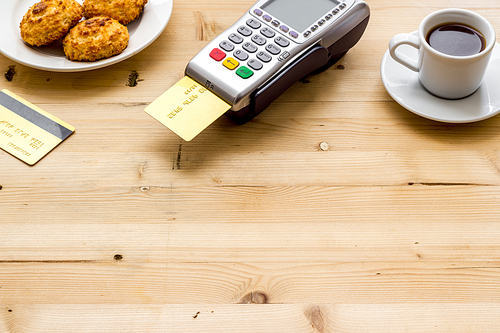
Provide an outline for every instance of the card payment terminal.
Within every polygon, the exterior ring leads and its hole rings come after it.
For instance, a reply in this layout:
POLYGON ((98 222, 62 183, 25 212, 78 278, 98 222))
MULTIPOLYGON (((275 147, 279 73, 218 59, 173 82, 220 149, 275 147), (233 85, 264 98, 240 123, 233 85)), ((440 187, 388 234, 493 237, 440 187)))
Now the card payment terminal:
POLYGON ((185 71, 185 77, 150 104, 145 111, 188 142, 224 113, 238 123, 244 123, 253 118, 267 107, 279 96, 297 81, 311 73, 320 71, 335 63, 351 48, 358 42, 365 30, 369 20, 370 12, 368 5, 363 0, 260 0, 232 26, 213 40, 194 57, 188 64, 185 71))
POLYGON ((365 30, 371 13, 368 6, 364 1, 354 0, 260 0, 232 26, 213 40, 188 63, 185 74, 213 92, 233 107, 225 114, 240 124, 251 119, 262 111, 281 94, 297 81, 312 72, 328 67, 336 62, 351 48, 358 42, 365 30))

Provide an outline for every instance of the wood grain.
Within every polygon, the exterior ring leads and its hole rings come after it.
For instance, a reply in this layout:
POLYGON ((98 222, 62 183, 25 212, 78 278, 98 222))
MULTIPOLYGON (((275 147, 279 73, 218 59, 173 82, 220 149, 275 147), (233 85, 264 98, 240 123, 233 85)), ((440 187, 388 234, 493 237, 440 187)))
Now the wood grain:
POLYGON ((336 332, 497 332, 500 325, 500 117, 469 124, 446 124, 420 118, 398 105, 385 90, 380 77, 380 63, 392 35, 414 31, 428 13, 448 6, 471 9, 486 17, 500 33, 500 10, 496 1, 403 1, 370 0, 371 20, 362 40, 329 70, 301 79, 256 118, 241 127, 223 116, 192 141, 186 143, 142 111, 146 106, 183 76, 186 64, 203 46, 234 23, 255 1, 175 1, 172 17, 164 32, 151 46, 130 59, 102 69, 77 73, 56 73, 32 69, 0 56, 0 89, 8 89, 76 127, 74 134, 32 168, 0 150, 0 332, 336 332))
POLYGON ((198 331, 215 332, 275 332, 279 331, 296 332, 383 332, 391 331, 418 332, 447 332, 451 330, 473 332, 494 332, 498 324, 499 310, 490 304, 474 304, 474 310, 459 304, 448 303, 441 305, 418 304, 401 306, 391 305, 333 305, 329 304, 279 305, 170 305, 81 305, 67 306, 63 312, 58 306, 41 306, 25 305, 8 309, 13 311, 5 316, 5 332, 13 331, 34 332, 50 332, 54 330, 53 321, 57 320, 60 331, 85 332, 135 332, 139 331, 158 332, 198 331), (469 316, 479 317, 484 320, 471 321, 469 316))

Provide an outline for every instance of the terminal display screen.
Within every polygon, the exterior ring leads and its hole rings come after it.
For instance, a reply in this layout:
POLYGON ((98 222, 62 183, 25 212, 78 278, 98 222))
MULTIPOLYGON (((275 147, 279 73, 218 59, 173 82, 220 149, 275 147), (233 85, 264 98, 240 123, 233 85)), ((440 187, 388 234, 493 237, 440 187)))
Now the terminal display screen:
POLYGON ((334 0, 270 0, 264 4, 261 8, 274 17, 293 28, 301 32, 313 25, 327 13, 335 8, 341 2, 334 0))

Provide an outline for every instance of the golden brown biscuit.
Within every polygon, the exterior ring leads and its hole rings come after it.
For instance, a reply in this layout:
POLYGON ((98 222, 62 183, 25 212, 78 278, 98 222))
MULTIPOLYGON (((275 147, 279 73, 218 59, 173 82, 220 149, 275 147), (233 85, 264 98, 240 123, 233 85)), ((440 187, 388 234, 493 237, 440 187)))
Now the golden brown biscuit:
POLYGON ((87 18, 98 16, 105 16, 113 18, 117 20, 122 24, 125 25, 138 18, 148 0, 84 0, 83 4, 84 10, 84 16, 87 18))
POLYGON ((76 0, 43 0, 33 5, 25 14, 20 24, 20 30, 22 39, 27 43, 31 45, 38 46, 46 45, 62 38, 67 34, 69 30, 79 22, 83 16, 83 8, 76 0))
POLYGON ((108 17, 95 17, 79 23, 67 34, 63 41, 63 48, 68 59, 78 61, 94 61, 107 58, 121 53, 127 47, 129 39, 128 29, 117 21, 108 17))

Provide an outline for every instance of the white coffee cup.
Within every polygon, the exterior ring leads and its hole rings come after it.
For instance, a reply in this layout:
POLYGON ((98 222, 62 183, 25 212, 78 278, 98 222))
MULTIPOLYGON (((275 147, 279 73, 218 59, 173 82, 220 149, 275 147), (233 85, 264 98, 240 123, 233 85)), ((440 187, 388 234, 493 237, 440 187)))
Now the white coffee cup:
POLYGON ((392 58, 408 68, 419 73, 419 79, 422 85, 431 93, 439 97, 450 99, 457 99, 466 97, 474 93, 481 86, 496 40, 496 34, 491 24, 484 18, 476 13, 466 10, 453 8, 440 10, 430 14, 421 23, 418 30, 418 35, 405 33, 394 36, 391 40, 389 46, 389 51, 392 58), (476 54, 468 56, 453 56, 438 51, 431 47, 426 39, 429 32, 438 26, 448 23, 460 23, 475 28, 485 37, 486 43, 485 49, 476 54), (414 59, 396 50, 398 47, 405 44, 410 45, 418 50, 418 59, 414 59))

